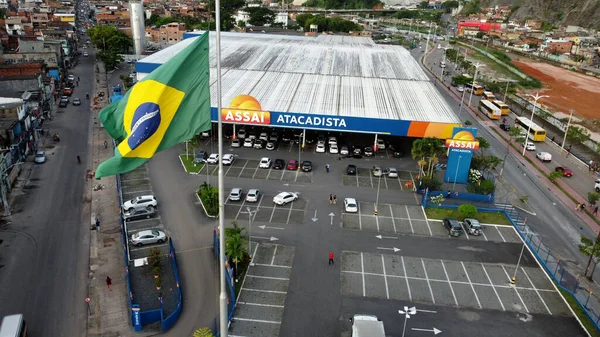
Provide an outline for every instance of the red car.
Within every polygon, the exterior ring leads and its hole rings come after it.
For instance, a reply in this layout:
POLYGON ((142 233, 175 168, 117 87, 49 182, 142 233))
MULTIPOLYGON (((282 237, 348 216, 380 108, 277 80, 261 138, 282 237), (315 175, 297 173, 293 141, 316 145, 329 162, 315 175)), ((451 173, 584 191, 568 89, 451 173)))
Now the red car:
POLYGON ((564 177, 572 177, 573 175, 573 173, 569 168, 565 167, 556 167, 555 170, 557 172, 562 172, 564 177))
POLYGON ((294 159, 290 160, 289 160, 287 164, 287 170, 297 170, 299 165, 297 160, 292 160, 294 159))

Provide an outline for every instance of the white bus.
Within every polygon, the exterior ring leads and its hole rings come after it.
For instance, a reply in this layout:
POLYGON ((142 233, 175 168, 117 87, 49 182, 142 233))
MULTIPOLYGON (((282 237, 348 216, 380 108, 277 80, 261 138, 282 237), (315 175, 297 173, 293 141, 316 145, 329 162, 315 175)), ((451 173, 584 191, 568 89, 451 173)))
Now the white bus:
POLYGON ((15 314, 13 315, 5 316, 2 321, 0 328, 0 337, 27 337, 27 325, 24 318, 23 314, 15 314))
POLYGON ((501 110, 497 107, 491 102, 487 100, 486 100, 481 99, 479 103, 479 111, 483 113, 489 118, 495 120, 500 119, 501 117, 501 110))

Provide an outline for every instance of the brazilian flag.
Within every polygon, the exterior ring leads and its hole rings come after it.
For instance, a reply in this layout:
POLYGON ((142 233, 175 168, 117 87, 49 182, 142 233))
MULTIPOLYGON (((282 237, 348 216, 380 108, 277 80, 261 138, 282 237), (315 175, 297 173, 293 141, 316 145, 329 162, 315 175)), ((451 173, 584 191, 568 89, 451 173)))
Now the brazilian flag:
POLYGON ((101 111, 99 117, 105 129, 118 144, 115 150, 115 156, 101 163, 96 170, 95 177, 99 178, 129 172, 144 164, 157 152, 164 150, 189 139, 200 132, 211 128, 211 112, 209 78, 209 43, 208 32, 206 32, 187 47, 151 73, 129 90, 121 100, 114 102, 101 111))

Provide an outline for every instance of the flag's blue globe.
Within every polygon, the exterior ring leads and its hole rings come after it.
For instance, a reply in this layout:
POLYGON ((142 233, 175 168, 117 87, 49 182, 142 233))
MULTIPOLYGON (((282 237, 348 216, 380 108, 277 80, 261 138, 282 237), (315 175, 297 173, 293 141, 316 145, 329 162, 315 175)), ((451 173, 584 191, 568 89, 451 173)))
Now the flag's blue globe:
POLYGON ((129 146, 132 150, 136 148, 153 135, 158 129, 161 123, 160 106, 154 103, 148 102, 139 105, 133 115, 131 133, 127 140, 129 146))

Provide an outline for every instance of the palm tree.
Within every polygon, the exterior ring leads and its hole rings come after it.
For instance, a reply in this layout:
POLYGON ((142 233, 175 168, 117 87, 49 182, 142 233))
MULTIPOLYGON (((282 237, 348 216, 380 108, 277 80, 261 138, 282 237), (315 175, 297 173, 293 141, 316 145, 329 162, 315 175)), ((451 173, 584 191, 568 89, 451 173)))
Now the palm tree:
POLYGON ((193 336, 194 337, 215 337, 210 328, 206 327, 205 327, 204 328, 198 329, 194 331, 193 336))
POLYGON ((231 223, 234 227, 225 228, 225 234, 226 238, 225 245, 225 253, 231 260, 234 264, 235 274, 237 277, 237 264, 244 259, 247 255, 247 250, 248 238, 246 232, 246 228, 240 227, 238 226, 236 221, 232 221, 231 223))
POLYGON ((422 139, 418 139, 414 141, 413 142, 411 150, 411 155, 413 159, 418 160, 418 164, 420 169, 420 174, 423 175, 424 173, 424 169, 423 169, 426 162, 424 159, 426 154, 424 148, 424 140, 422 139))

